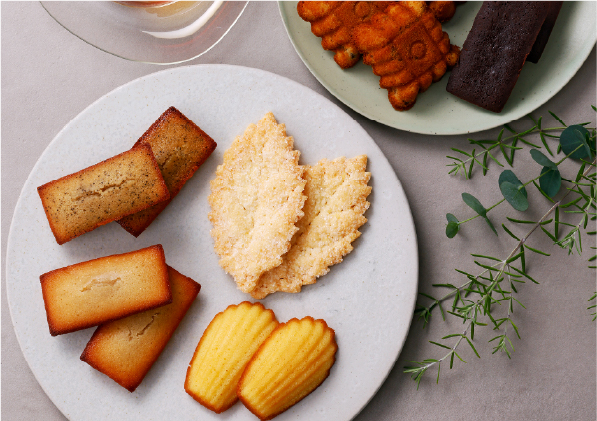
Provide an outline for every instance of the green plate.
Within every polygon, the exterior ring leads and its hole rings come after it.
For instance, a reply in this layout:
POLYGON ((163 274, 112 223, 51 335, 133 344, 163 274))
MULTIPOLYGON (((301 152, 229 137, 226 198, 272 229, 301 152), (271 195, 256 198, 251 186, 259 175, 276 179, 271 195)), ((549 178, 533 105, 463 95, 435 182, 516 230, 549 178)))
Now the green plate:
MULTIPOLYGON (((520 118, 538 108, 558 92, 575 74, 589 55, 597 39, 595 22, 596 2, 565 2, 545 50, 538 64, 529 63, 525 65, 509 100, 500 114, 490 112, 468 103, 448 93, 445 89, 449 74, 417 97, 417 102, 411 110, 403 112, 395 111, 389 103, 386 90, 379 87, 379 78, 373 74, 370 67, 360 62, 351 69, 343 70, 333 61, 333 52, 323 50, 320 43, 321 39, 311 33, 310 24, 299 17, 296 10, 296 2, 279 2, 279 9, 288 34, 298 54, 311 72, 327 90, 352 109, 366 117, 391 127, 416 133, 446 135, 470 133, 492 128, 520 118)), ((442 26, 449 35, 452 43, 462 46, 480 6, 481 2, 468 2, 457 7, 454 18, 442 26)))

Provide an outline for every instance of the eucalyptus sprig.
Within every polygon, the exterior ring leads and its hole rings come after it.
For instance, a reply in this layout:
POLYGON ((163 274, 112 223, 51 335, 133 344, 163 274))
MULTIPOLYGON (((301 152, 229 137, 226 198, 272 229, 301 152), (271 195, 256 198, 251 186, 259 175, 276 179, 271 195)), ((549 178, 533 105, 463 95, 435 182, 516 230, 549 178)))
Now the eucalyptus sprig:
MULTIPOLYGON (((458 352, 460 345, 465 341, 479 359, 480 355, 474 345, 475 327, 491 326, 498 334, 488 341, 493 345, 492 354, 503 352, 509 359, 514 349, 511 338, 514 334, 520 339, 520 333, 512 317, 515 307, 525 307, 516 297, 518 286, 529 281, 538 284, 527 272, 526 262, 528 253, 546 256, 551 254, 526 244, 531 235, 540 229, 558 246, 573 252, 582 253, 582 233, 595 236, 595 231, 587 231, 588 223, 597 219, 596 174, 595 128, 585 128, 589 123, 567 126, 559 117, 549 112, 562 126, 545 129, 541 129, 541 118, 533 120, 534 127, 518 133, 508 126, 503 128, 496 141, 476 141, 470 140, 472 144, 481 146, 483 150, 479 153, 454 150, 469 157, 465 159, 449 157, 456 160, 450 173, 464 172, 466 179, 470 178, 474 164, 480 164, 485 175, 488 169, 487 163, 489 159, 504 167, 491 151, 499 147, 511 167, 515 151, 522 149, 517 142, 530 146, 531 157, 541 168, 539 175, 523 184, 511 170, 502 170, 498 183, 502 198, 493 205, 485 208, 478 199, 468 193, 462 193, 462 199, 477 214, 460 222, 453 214, 447 214, 446 234, 450 239, 457 234, 461 225, 481 216, 495 234, 499 233, 487 215, 493 209, 506 201, 517 211, 525 211, 529 207, 526 188, 532 184, 552 204, 538 221, 507 218, 510 223, 532 225, 526 234, 519 238, 504 223, 500 224, 505 233, 517 241, 515 246, 505 258, 476 254, 472 254, 474 261, 482 270, 476 275, 457 269, 467 280, 458 286, 447 283, 432 286, 449 290, 438 298, 426 293, 419 294, 429 300, 427 304, 417 304, 415 313, 423 322, 423 328, 429 323, 434 310, 438 309, 444 321, 448 315, 462 319, 463 329, 445 336, 439 341, 429 342, 448 351, 439 358, 427 358, 404 368, 419 386, 421 379, 430 368, 437 366, 437 382, 439 382, 441 363, 449 359, 449 368, 453 367, 455 358, 465 362, 458 352), (563 152, 565 156, 555 163, 538 149, 542 147, 533 143, 525 136, 538 134, 546 150, 554 157, 545 138, 559 138, 556 153, 563 152), (562 178, 559 165, 567 159, 579 160, 580 164, 575 179, 562 178), (579 215, 575 224, 560 219, 561 214, 579 215), (511 136, 503 137, 504 130, 510 130, 511 136), (549 133, 557 130, 561 132, 559 137, 549 133), (451 301, 448 310, 444 309, 447 301, 451 301), (455 338, 451 345, 443 342, 455 338)), ((593 263, 597 258, 594 253, 588 260, 593 263)), ((597 291, 589 300, 597 300, 597 291)), ((597 309, 597 304, 592 304, 588 309, 597 309)), ((591 314, 597 320, 597 311, 591 314)))
MULTIPOLYGON (((504 169, 505 165, 498 158, 500 153, 509 166, 513 167, 515 152, 524 147, 518 146, 519 142, 533 148, 542 149, 536 141, 532 141, 528 138, 538 135, 546 151, 553 157, 554 155, 546 139, 559 139, 561 132, 570 127, 559 117, 549 110, 550 115, 560 124, 554 127, 542 128, 543 117, 536 119, 530 114, 526 117, 533 123, 531 127, 518 131, 507 124, 503 126, 496 139, 486 139, 482 140, 468 139, 471 145, 475 146, 470 153, 456 148, 450 148, 460 156, 446 156, 453 161, 446 166, 450 167, 449 174, 463 174, 466 180, 471 178, 476 163, 482 168, 483 175, 487 174, 491 160, 504 169)), ((591 122, 583 122, 575 125, 583 127, 587 126, 591 122)), ((556 153, 561 152, 558 144, 556 153)), ((596 107, 592 106, 593 110, 597 111, 596 107)), ((593 131, 594 128, 587 128, 593 131)))

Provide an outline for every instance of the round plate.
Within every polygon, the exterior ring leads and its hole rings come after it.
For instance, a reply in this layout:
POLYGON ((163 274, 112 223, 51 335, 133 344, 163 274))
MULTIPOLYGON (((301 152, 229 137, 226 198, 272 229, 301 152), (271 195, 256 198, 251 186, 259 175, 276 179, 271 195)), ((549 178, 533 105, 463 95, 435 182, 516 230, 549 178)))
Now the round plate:
MULTIPOLYGON (((391 127, 423 134, 459 134, 475 132, 502 125, 526 115, 554 96, 574 75, 591 52, 597 38, 595 24, 596 2, 565 2, 545 50, 538 64, 526 63, 514 90, 502 112, 498 114, 483 109, 451 95, 445 90, 449 75, 445 75, 439 82, 433 83, 427 91, 418 95, 416 104, 411 110, 400 112, 394 110, 387 99, 387 90, 379 88, 379 77, 373 74, 371 68, 361 61, 351 69, 343 70, 333 61, 333 52, 322 50, 321 39, 311 33, 310 24, 299 17, 296 10, 296 2, 280 2, 279 7, 287 32, 297 52, 310 71, 328 91, 349 107, 366 117, 391 127)), ((452 43, 462 47, 482 2, 467 2, 458 6, 454 17, 442 26, 448 34, 452 43)))
MULTIPOLYGON (((214 315, 231 305, 252 298, 238 290, 232 278, 219 267, 210 233, 208 196, 209 184, 233 139, 270 110, 285 125, 301 155, 301 164, 314 164, 324 158, 368 154, 372 190, 361 237, 354 242, 355 249, 314 285, 306 286, 300 294, 274 293, 262 301, 283 322, 308 315, 325 320, 336 332, 339 350, 329 378, 313 393, 276 419, 281 421, 290 419, 325 420, 348 420, 355 416, 376 392, 394 364, 406 338, 414 308, 418 278, 418 264, 416 236, 407 200, 395 173, 376 144, 356 122, 332 102, 291 80, 261 70, 225 65, 202 65, 169 69, 138 79, 117 89, 92 104, 61 130, 36 163, 21 192, 9 233, 7 257, 7 295, 16 334, 24 354, 36 378, 59 409, 71 420, 144 420, 150 419, 189 420, 223 420, 189 397, 183 389, 186 370, 203 331, 214 315), (163 245, 168 264, 203 285, 198 298, 146 378, 133 394, 78 359, 94 329, 50 337, 39 281, 40 274, 88 259, 135 250, 158 243, 163 245), (59 246, 53 238, 35 187, 126 151, 169 106, 175 106, 219 143, 215 151, 155 222, 137 240, 113 222, 59 246)), ((255 420, 254 416, 239 403, 226 412, 227 420, 255 420)))
POLYGON ((61 25, 70 32, 84 41, 103 51, 128 60, 162 65, 180 63, 197 58, 211 49, 227 34, 243 12, 248 2, 199 1, 125 2, 102 1, 78 2, 49 2, 40 2, 47 12, 61 25))

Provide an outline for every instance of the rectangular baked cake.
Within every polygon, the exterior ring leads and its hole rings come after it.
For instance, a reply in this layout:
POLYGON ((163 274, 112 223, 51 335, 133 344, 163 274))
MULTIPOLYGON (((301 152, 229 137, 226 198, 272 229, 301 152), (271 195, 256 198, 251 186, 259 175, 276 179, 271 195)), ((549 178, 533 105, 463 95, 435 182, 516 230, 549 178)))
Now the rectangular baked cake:
POLYGON ((202 130, 178 110, 174 107, 170 107, 152 125, 135 144, 135 147, 145 143, 151 147, 170 194, 169 199, 144 210, 120 219, 118 222, 123 228, 136 237, 140 235, 165 208, 179 192, 187 181, 211 154, 216 147, 216 142, 202 130))
POLYGON ((504 2, 484 2, 476 17, 461 51, 459 62, 452 70, 447 86, 447 91, 471 103, 493 112, 501 112, 514 88, 526 59, 532 48, 550 9, 549 2, 502 1, 504 2))
POLYGON ((146 144, 140 144, 135 148, 75 173, 50 182, 37 188, 51 229, 58 244, 63 244, 84 233, 168 199, 170 195, 150 146, 146 144))
POLYGON ((80 358, 94 368, 110 377, 120 385, 132 392, 137 388, 153 364, 161 353, 198 294, 202 286, 168 266, 168 271, 172 295, 172 303, 164 306, 129 316, 125 318, 102 324, 94 333, 87 345, 80 358))
POLYGON ((163 249, 160 244, 143 249, 122 254, 104 257, 76 264, 51 271, 40 276, 41 288, 51 335, 55 336, 87 328, 170 303, 172 299, 167 268, 163 249))

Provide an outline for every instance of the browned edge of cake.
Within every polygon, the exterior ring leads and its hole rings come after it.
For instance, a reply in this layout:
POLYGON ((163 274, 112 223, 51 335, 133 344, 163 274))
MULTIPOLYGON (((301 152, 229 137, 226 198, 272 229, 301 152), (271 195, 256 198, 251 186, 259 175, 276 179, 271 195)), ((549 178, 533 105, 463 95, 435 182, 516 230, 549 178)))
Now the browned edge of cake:
MULTIPOLYGON (((83 265, 114 256, 124 256, 148 249, 155 249, 160 254, 165 266, 165 254, 161 244, 157 244, 149 247, 120 254, 101 257, 82 262, 56 269, 45 273, 40 276, 40 284, 42 284, 54 273, 58 271, 83 265)), ((51 321, 48 311, 48 298, 45 290, 42 286, 42 295, 50 332, 51 336, 55 336, 73 332, 91 327, 98 326, 94 323, 82 326, 74 329, 61 330, 57 330, 51 321)), ((148 310, 172 303, 172 294, 168 276, 166 270, 166 276, 164 281, 167 285, 168 295, 164 301, 151 307, 144 308, 141 310, 133 311, 125 315, 104 321, 104 323, 119 319, 138 312, 148 310)))
MULTIPOLYGON (((196 357, 202 345, 205 334, 212 325, 216 318, 232 307, 238 307, 246 302, 252 306, 256 305, 267 311, 272 313, 274 320, 278 321, 272 309, 265 308, 261 302, 251 302, 246 300, 240 303, 229 305, 226 309, 216 314, 205 329, 191 359, 187 368, 185 379, 184 389, 192 398, 211 411, 219 414, 224 412, 234 405, 235 401, 229 406, 225 407, 218 411, 215 407, 194 393, 189 389, 187 384, 192 364, 196 357)), ((274 331, 278 328, 277 326, 274 331)), ((252 360, 253 356, 250 361, 252 360)))
POLYGON ((178 316, 174 326, 168 334, 161 349, 155 352, 154 356, 149 365, 147 371, 140 373, 138 377, 128 382, 121 381, 108 373, 94 359, 90 357, 92 350, 97 344, 97 339, 108 325, 107 323, 100 325, 94 332, 79 359, 85 362, 98 371, 104 374, 126 389, 130 392, 134 392, 141 383, 155 362, 159 357, 188 311, 201 289, 201 285, 189 277, 182 274, 171 267, 167 266, 169 274, 172 270, 172 272, 184 279, 187 285, 186 288, 190 290, 193 298, 182 304, 184 307, 178 316))
POLYGON ((262 343, 253 356, 246 365, 245 370, 241 376, 237 388, 237 395, 245 407, 262 421, 267 421, 272 419, 294 406, 306 398, 312 393, 319 388, 329 376, 331 369, 335 364, 338 347, 335 337, 335 330, 329 327, 326 321, 322 319, 317 319, 317 320, 310 316, 306 316, 301 319, 293 318, 284 323, 280 323, 270 334, 266 340, 262 343), (328 329, 332 332, 332 336, 331 340, 335 348, 335 352, 333 356, 333 360, 331 365, 322 381, 311 391, 298 401, 289 407, 268 417, 261 417, 255 408, 246 401, 239 393, 240 386, 244 380, 246 371, 256 357, 260 352, 261 348, 263 348, 279 329, 281 329, 287 324, 293 321, 299 322, 305 319, 309 320, 313 323, 319 320, 323 322, 324 325, 324 329, 328 329))
POLYGON ((161 199, 157 202, 146 204, 142 204, 132 208, 127 212, 121 215, 104 220, 98 223, 86 230, 75 235, 67 236, 61 236, 58 232, 58 227, 56 227, 45 206, 44 191, 47 187, 60 180, 65 180, 76 177, 85 173, 102 165, 108 164, 112 160, 120 157, 131 152, 131 150, 129 150, 79 171, 49 182, 37 187, 37 190, 42 202, 42 206, 52 232, 58 244, 61 245, 87 232, 90 232, 98 227, 121 218, 140 211, 162 201, 169 199, 170 195, 156 160, 149 145, 138 145, 137 148, 145 149, 150 157, 153 166, 160 176, 158 183, 158 187, 162 190, 161 199))
POLYGON ((194 164, 184 176, 180 178, 178 182, 170 192, 170 198, 153 206, 151 212, 147 211, 144 224, 135 223, 126 219, 121 219, 117 221, 125 230, 134 236, 137 237, 151 224, 168 205, 180 191, 184 185, 194 174, 217 147, 217 143, 199 127, 193 121, 188 118, 174 106, 170 106, 146 131, 137 141, 134 145, 133 148, 143 144, 148 144, 147 139, 164 124, 167 124, 169 118, 173 115, 183 120, 188 124, 205 140, 206 146, 204 153, 194 164))

